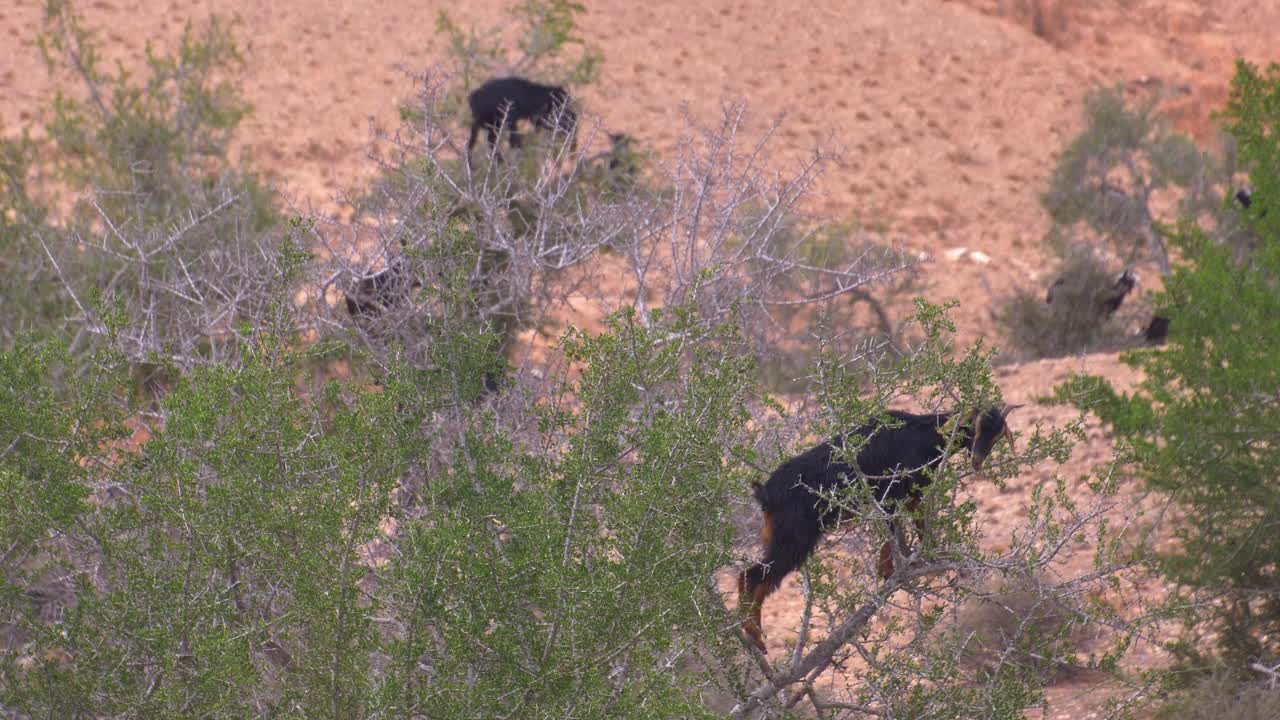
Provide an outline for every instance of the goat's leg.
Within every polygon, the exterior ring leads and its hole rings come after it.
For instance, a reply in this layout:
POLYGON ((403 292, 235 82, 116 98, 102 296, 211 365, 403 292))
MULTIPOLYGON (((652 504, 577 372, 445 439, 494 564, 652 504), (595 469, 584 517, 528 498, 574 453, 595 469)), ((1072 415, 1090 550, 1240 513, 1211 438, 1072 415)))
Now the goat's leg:
POLYGON ((775 526, 775 522, 771 513, 762 510, 761 543, 766 553, 765 560, 754 564, 740 574, 738 579, 739 611, 746 611, 747 615, 742 624, 743 630, 756 647, 763 653, 767 654, 767 648, 763 641, 762 610, 764 600, 780 582, 780 576, 771 572, 775 526))
POLYGON ((891 577, 895 571, 894 553, 895 547, 902 556, 907 555, 908 545, 901 523, 891 518, 888 522, 889 538, 883 544, 880 550, 877 567, 880 576, 884 579, 891 577))
POLYGON ((766 549, 764 560, 754 564, 739 575, 739 609, 749 613, 742 623, 743 630, 762 653, 768 653, 763 639, 762 610, 765 599, 779 587, 786 576, 805 562, 816 545, 821 533, 817 516, 807 517, 804 522, 787 521, 785 515, 780 518, 777 514, 762 510, 761 540, 766 549))
POLYGON ((485 136, 489 138, 489 151, 493 153, 494 160, 502 161, 502 150, 498 145, 498 140, 502 139, 498 132, 498 125, 484 125, 485 136))
POLYGON ((769 570, 763 563, 756 563, 741 573, 738 578, 739 612, 746 611, 747 615, 741 623, 742 629, 749 639, 761 653, 767 654, 767 648, 763 640, 762 617, 763 602, 768 593, 763 577, 767 577, 769 570))
MULTIPOLYGON (((889 519, 888 525, 891 538, 882 545, 878 562, 878 570, 882 578, 886 579, 894 573, 893 546, 896 544, 901 554, 905 556, 909 546, 901 525, 894 519, 889 519)), ((912 497, 906 505, 906 510, 912 514, 912 520, 922 545, 926 542, 929 528, 926 518, 918 513, 921 503, 921 497, 912 497)))
POLYGON ((880 550, 877 566, 878 572, 881 578, 888 579, 894 573, 894 565, 892 553, 892 540, 886 540, 883 544, 880 550))
POLYGON ((919 512, 922 502, 921 497, 912 497, 907 506, 907 510, 912 514, 913 522, 920 540, 922 548, 926 544, 929 532, 929 524, 926 517, 919 512))

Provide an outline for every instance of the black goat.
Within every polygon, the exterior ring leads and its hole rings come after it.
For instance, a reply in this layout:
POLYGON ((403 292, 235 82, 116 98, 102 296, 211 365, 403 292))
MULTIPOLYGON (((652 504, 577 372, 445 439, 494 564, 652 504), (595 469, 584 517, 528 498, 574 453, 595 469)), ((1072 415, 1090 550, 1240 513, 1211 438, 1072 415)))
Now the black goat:
POLYGON ((507 77, 489 80, 470 94, 468 100, 472 115, 472 122, 467 150, 468 158, 481 128, 485 128, 490 144, 497 150, 500 132, 504 127, 509 130, 511 148, 520 148, 521 140, 517 127, 519 121, 526 119, 539 128, 564 132, 576 149, 576 133, 577 117, 571 106, 571 99, 565 88, 538 84, 519 77, 507 77))
MULTIPOLYGON (((1245 189, 1241 189, 1236 192, 1235 197, 1236 199, 1245 210, 1250 210, 1252 203, 1252 191, 1245 189)), ((1257 213, 1259 218, 1267 217, 1267 209, 1264 209, 1257 213)))
MULTIPOLYGON (((1136 272, 1126 269, 1119 276, 1113 285, 1100 294, 1098 301, 1105 319, 1113 316, 1128 295, 1138 283, 1139 277, 1136 272)), ((1054 299, 1055 291, 1067 282, 1066 277, 1058 277, 1048 289, 1045 302, 1052 305, 1054 299)))
POLYGON ((1050 286, 1046 294, 1046 304, 1052 304, 1055 291, 1066 283, 1066 277, 1058 277, 1050 286))
POLYGON ((1144 332, 1144 338, 1147 343, 1157 345, 1161 345, 1166 343, 1168 338, 1170 321, 1169 318, 1161 316, 1153 316, 1149 324, 1144 332))
POLYGON ((610 149, 607 154, 608 158, 608 170, 616 172, 625 172, 632 175, 635 170, 635 166, 633 145, 634 139, 626 133, 609 133, 610 149))
POLYGON ((344 294, 347 310, 353 318, 363 317, 370 318, 376 317, 385 309, 404 299, 415 289, 421 287, 421 283, 403 257, 397 256, 388 262, 388 267, 374 274, 361 277, 350 292, 344 294))
MULTIPOLYGON (((762 512, 761 540, 765 548, 765 557, 741 573, 738 580, 740 608, 751 612, 742 625, 750 640, 765 653, 761 620, 763 603, 789 573, 802 566, 814 550, 822 534, 839 523, 841 511, 824 497, 864 477, 875 502, 892 514, 904 499, 910 507, 918 503, 933 474, 945 459, 949 433, 945 426, 957 413, 919 414, 889 411, 890 422, 872 421, 849 433, 866 439, 856 453, 856 467, 838 458, 835 450, 844 448, 847 435, 838 436, 779 465, 764 485, 756 485, 753 492, 762 512)), ((1000 437, 1013 439, 1004 418, 1018 405, 1005 405, 969 415, 956 430, 956 448, 965 447, 971 454, 973 467, 978 470, 1000 437)), ((878 570, 885 579, 893 574, 892 539, 881 547, 878 570)), ((890 535, 898 532, 894 520, 890 520, 890 535)))
POLYGON ((1102 296, 1100 302, 1106 316, 1110 317, 1117 311, 1127 295, 1131 292, 1138 282, 1138 274, 1126 268, 1121 274, 1114 284, 1102 296))

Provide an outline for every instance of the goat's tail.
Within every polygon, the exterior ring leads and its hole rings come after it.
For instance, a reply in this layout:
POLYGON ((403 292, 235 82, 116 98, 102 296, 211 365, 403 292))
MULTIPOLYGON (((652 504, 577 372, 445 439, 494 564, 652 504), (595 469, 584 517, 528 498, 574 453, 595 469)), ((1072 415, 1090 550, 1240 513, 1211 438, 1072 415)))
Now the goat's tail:
POLYGON ((769 504, 766 486, 758 482, 752 482, 752 493, 762 510, 767 510, 769 504))

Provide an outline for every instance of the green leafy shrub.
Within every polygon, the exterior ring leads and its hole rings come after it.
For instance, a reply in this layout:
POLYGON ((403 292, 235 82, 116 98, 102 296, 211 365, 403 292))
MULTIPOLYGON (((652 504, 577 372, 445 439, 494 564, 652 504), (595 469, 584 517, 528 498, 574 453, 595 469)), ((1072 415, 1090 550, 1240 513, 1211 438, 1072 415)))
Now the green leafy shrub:
MULTIPOLYGON (((1178 648, 1189 659, 1205 662, 1204 634, 1212 633, 1223 660, 1236 672, 1253 660, 1273 664, 1280 654, 1280 536, 1270 531, 1280 522, 1280 494, 1274 482, 1280 463, 1280 450, 1274 441, 1280 431, 1280 406, 1275 393, 1280 384, 1280 296, 1275 289, 1280 271, 1280 230, 1273 200, 1259 190, 1257 204, 1249 213, 1250 224, 1263 240, 1244 263, 1234 250, 1187 220, 1169 236, 1182 257, 1156 302, 1160 312, 1169 315, 1174 332, 1166 350, 1127 354, 1126 362, 1145 371, 1145 379, 1133 393, 1117 393, 1102 377, 1080 376, 1058 389, 1057 399, 1094 411, 1113 429, 1124 455, 1149 487, 1170 498, 1182 511, 1170 530, 1178 541, 1155 557, 1156 564, 1181 590, 1177 600, 1188 634, 1178 648)), ((1280 68, 1273 66, 1264 73, 1242 61, 1238 66, 1225 119, 1237 142, 1253 188, 1280 188, 1280 170, 1275 159, 1275 133, 1280 124, 1280 68)))
POLYGON ((47 334, 52 327, 59 326, 65 317, 69 301, 61 293, 48 257, 40 248, 40 239, 51 234, 48 212, 32 190, 33 159, 38 145, 25 135, 17 139, 0 138, 0 270, 9 281, 0 284, 0 304, 7 309, 0 320, 0 348, 11 347, 18 337, 47 334))
MULTIPOLYGON (((443 426, 420 435, 419 426, 451 401, 447 385, 417 372, 391 375, 380 390, 331 382, 318 397, 298 396, 295 376, 307 366, 271 332, 255 333, 251 351, 236 369, 214 364, 191 371, 164 400, 166 421, 140 449, 116 454, 78 441, 66 415, 81 408, 64 400, 26 397, 45 383, 33 376, 0 398, 4 435, 31 451, 0 457, 0 475, 11 492, 4 539, 42 573, 58 571, 73 602, 64 617, 50 624, 23 599, 24 576, 6 578, 0 620, 10 625, 16 650, 0 666, 0 696, 5 706, 55 716, 151 714, 226 717, 282 713, 316 717, 350 717, 381 713, 485 718, 513 707, 541 716, 577 711, 593 717, 697 715, 697 702, 668 661, 711 636, 723 610, 706 579, 730 558, 731 526, 715 521, 742 479, 722 458, 726 440, 742 435, 753 364, 737 348, 734 329, 703 328, 688 312, 672 311, 645 328, 624 312, 601 335, 570 334, 563 348, 584 374, 538 412, 540 426, 524 443, 493 429, 491 418, 475 414, 428 485, 428 498, 408 516, 391 501, 398 480, 442 443, 455 443, 443 426), (101 473, 118 489, 113 499, 88 501, 101 473), (7 421, 33 412, 32 435, 7 421), (394 541, 382 531, 389 518, 401 524, 394 541)), ((46 366, 22 353, 1 358, 0 371, 38 375, 46 366)))
MULTIPOLYGON (((812 670, 848 663, 851 647, 801 639, 770 680, 753 676, 713 577, 735 559, 731 506, 751 475, 756 367, 736 327, 707 325, 692 306, 654 311, 643 324, 635 310, 615 314, 602 334, 569 332, 561 346, 576 372, 559 374, 523 418, 505 418, 459 403, 458 388, 479 382, 488 351, 482 339, 461 332, 440 339, 448 371, 390 368, 377 388, 361 380, 327 383, 316 393, 301 392, 314 350, 296 351, 287 324, 253 332, 238 365, 207 364, 182 375, 141 447, 122 445, 121 377, 106 356, 98 371, 54 392, 44 378, 67 357, 22 349, 0 358, 0 441, 23 450, 0 455, 0 472, 10 501, 2 536, 15 559, 0 591, 0 619, 9 651, 0 662, 0 704, 32 716, 247 715, 489 717, 509 711, 536 716, 629 717, 712 717, 703 700, 715 691, 736 698, 736 714, 787 700, 778 695, 812 670), (50 617, 30 601, 37 581, 58 591, 63 611, 50 617), (409 504, 396 498, 419 473, 426 476, 409 504)), ((992 704, 1020 713, 1044 680, 1012 663, 982 674, 957 667, 958 645, 922 642, 948 627, 934 609, 872 627, 867 604, 894 617, 893 594, 929 596, 944 605, 965 596, 964 584, 1053 562, 1061 536, 1090 528, 1095 510, 1066 503, 1063 489, 1032 499, 1032 519, 1008 553, 991 556, 976 549, 973 504, 956 500, 961 478, 951 465, 935 480, 926 503, 937 514, 928 546, 908 561, 913 580, 881 587, 859 576, 835 582, 837 557, 811 562, 813 616, 832 618, 831 633, 853 634, 878 665, 837 699, 815 694, 813 703, 860 702, 898 712, 962 718, 992 704), (918 642, 900 644, 899 623, 911 620, 918 642)), ((842 391, 845 371, 829 366, 823 393, 832 426, 844 426, 905 392, 942 404, 980 402, 994 393, 983 351, 947 358, 942 310, 920 305, 930 345, 894 362, 848 366, 849 381, 877 383, 870 399, 842 391)), ((1037 437, 1021 455, 995 459, 988 476, 997 482, 1026 462, 1063 452, 1065 436, 1037 437)), ((1075 595, 1115 570, 1104 557, 1094 576, 1065 580, 1045 590, 1075 595)))

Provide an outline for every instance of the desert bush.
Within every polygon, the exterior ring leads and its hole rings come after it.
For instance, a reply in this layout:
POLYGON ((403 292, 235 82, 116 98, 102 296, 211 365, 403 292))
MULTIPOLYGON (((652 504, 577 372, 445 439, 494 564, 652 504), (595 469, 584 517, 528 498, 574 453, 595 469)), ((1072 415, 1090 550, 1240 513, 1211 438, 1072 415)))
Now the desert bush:
POLYGON ((140 370, 170 365, 183 368, 234 357, 240 348, 236 323, 257 324, 273 304, 288 298, 286 276, 303 258, 288 246, 267 186, 249 166, 230 160, 229 147, 237 125, 249 111, 233 81, 244 60, 232 26, 214 17, 199 29, 188 22, 172 55, 147 48, 142 75, 103 70, 93 34, 68 1, 48 1, 40 44, 60 89, 47 119, 47 147, 56 171, 45 189, 56 198, 70 192, 71 211, 55 221, 31 225, 14 248, 15 263, 41 261, 43 302, 73 310, 62 320, 74 352, 83 355, 97 343, 112 342, 140 370), (128 319, 108 331, 109 315, 122 312, 128 319))
POLYGON ((692 303, 707 322, 720 322, 741 311, 743 332, 760 351, 794 330, 783 321, 798 308, 836 308, 870 283, 886 280, 917 262, 878 238, 832 234, 800 208, 832 157, 818 151, 793 177, 775 175, 767 150, 772 132, 750 143, 739 137, 746 108, 729 105, 717 126, 705 128, 692 124, 676 158, 654 164, 651 176, 636 180, 624 194, 599 166, 598 134, 587 129, 576 152, 560 145, 532 144, 510 161, 471 165, 462 161, 465 134, 443 109, 447 79, 421 78, 415 123, 380 137, 386 148, 380 180, 353 205, 353 222, 318 221, 310 242, 324 247, 331 261, 314 269, 317 286, 348 286, 371 265, 402 261, 423 287, 414 300, 373 321, 353 322, 340 304, 321 321, 339 336, 352 331, 375 358, 397 358, 424 367, 433 330, 444 316, 440 288, 454 278, 473 304, 463 312, 467 322, 494 329, 503 339, 504 354, 514 336, 527 330, 553 337, 566 314, 594 311, 600 318, 622 305, 635 305, 643 323, 654 308, 692 303), (367 235, 369 250, 357 258, 348 250, 353 227, 367 235))
MULTIPOLYGON (((958 500, 956 467, 941 472, 926 503, 936 514, 929 544, 884 585, 857 573, 836 583, 837 558, 811 562, 806 629, 776 667, 745 654, 713 577, 736 558, 729 510, 748 479, 759 406, 755 364, 735 326, 708 324, 694 306, 615 313, 602 333, 568 332, 560 347, 576 372, 560 371, 523 422, 478 408, 456 414, 455 376, 479 382, 486 345, 466 332, 438 339, 453 359, 448 373, 389 366, 378 388, 360 380, 327 383, 318 394, 302 392, 312 350, 291 349, 288 313, 256 332, 235 368, 213 362, 187 372, 168 395, 144 445, 122 445, 119 359, 103 356, 93 372, 53 391, 43 377, 69 357, 20 349, 0 357, 1 474, 9 501, 2 530, 7 561, 0 602, 7 651, 0 660, 0 705, 23 716, 244 715, 472 717, 516 716, 711 717, 703 698, 729 693, 735 717, 777 717, 802 700, 837 718, 862 711, 936 717, 1015 717, 1037 697, 1042 679, 1013 660, 979 673, 959 665, 963 644, 927 642, 948 635, 944 609, 998 575, 1015 576, 1053 563, 1067 538, 1099 526, 1113 502, 1104 487, 1098 504, 1070 504, 1063 484, 1031 498, 1032 516, 1005 554, 978 551, 971 503, 958 500), (817 690, 813 677, 869 658, 846 691, 817 690), (35 582, 55 585, 68 599, 61 614, 42 614, 30 598, 35 582), (415 504, 395 502, 401 481, 430 468, 415 504)), ((993 394, 982 352, 949 359, 940 309, 920 306, 931 344, 893 363, 872 359, 824 370, 831 426, 844 425, 907 392, 941 404, 993 394), (870 399, 847 396, 841 367, 879 382, 870 399)), ((1026 463, 1066 451, 1066 436, 1037 436, 1017 455, 1000 456, 988 472, 996 482, 1026 463)), ((1103 552, 1091 573, 1044 584, 1044 591, 1069 603, 1118 570, 1120 560, 1103 552)))
POLYGON ((1243 224, 1239 206, 1232 201, 1235 152, 1232 143, 1225 143, 1217 155, 1200 150, 1190 139, 1171 131, 1157 108, 1159 97, 1155 95, 1130 103, 1120 88, 1099 88, 1085 96, 1084 128, 1061 153, 1041 202, 1052 222, 1045 242, 1060 269, 1053 277, 1067 280, 1069 293, 1062 307, 1037 304, 1047 287, 1022 288, 1003 301, 995 316, 1016 357, 1052 357, 1118 346, 1126 328, 1126 312, 1113 319, 1080 305, 1114 279, 1120 267, 1155 271, 1165 277, 1172 269, 1166 234, 1179 217, 1192 220, 1221 242, 1242 251, 1256 244, 1256 239, 1243 224), (1112 268, 1110 278, 1102 278, 1103 267, 1112 268))
POLYGON ((0 139, 0 270, 8 280, 0 285, 0 304, 7 309, 0 320, 0 348, 10 348, 18 337, 47 333, 50 328, 61 324, 66 315, 67 299, 61 294, 47 256, 39 250, 37 239, 49 233, 48 213, 31 188, 36 143, 25 136, 15 139, 0 139))
POLYGON ((1001 359, 1033 359, 1059 357, 1079 353, 1113 350, 1131 343, 1135 314, 1140 322, 1148 314, 1145 310, 1135 311, 1142 304, 1130 297, 1116 314, 1110 315, 1103 311, 1100 300, 1114 289, 1119 272, 1096 254, 1083 247, 1065 259, 1055 275, 1063 281, 1053 286, 1051 303, 1047 301, 1045 288, 1021 287, 998 304, 994 317, 1013 349, 1001 359))
POLYGON ((1050 678, 1059 668, 1056 661, 1064 659, 1070 642, 1077 636, 1081 618, 1070 605, 1055 595, 1052 581, 1044 576, 1032 574, 1021 576, 1010 574, 993 588, 977 592, 956 609, 957 616, 948 639, 958 644, 962 664, 989 674, 999 674, 1006 662, 1017 665, 1050 678))
POLYGON ((1163 275, 1170 273, 1170 259, 1160 226, 1178 217, 1216 216, 1224 211, 1224 174, 1221 165, 1187 138, 1171 131, 1156 107, 1159 98, 1154 96, 1130 105, 1119 88, 1101 88, 1090 92, 1085 99, 1085 129, 1070 142, 1060 156, 1041 201, 1062 236, 1071 244, 1082 243, 1104 245, 1128 266, 1154 261, 1163 275), (1175 201, 1171 215, 1158 216, 1156 198, 1164 192, 1175 201))
MULTIPOLYGON (((348 318, 341 303, 319 318, 322 326, 368 351, 375 364, 395 359, 426 367, 432 338, 446 316, 495 331, 500 340, 497 353, 508 358, 521 338, 525 348, 554 338, 568 313, 586 311, 601 318, 622 305, 634 304, 644 319, 652 308, 694 302, 705 319, 723 321, 732 310, 744 309, 742 328, 761 360, 784 337, 795 333, 799 317, 832 314, 834 325, 847 325, 849 300, 875 301, 864 285, 889 282, 917 262, 871 234, 846 232, 800 210, 833 157, 820 150, 793 177, 774 176, 768 150, 774 127, 761 139, 739 138, 746 107, 726 106, 718 124, 706 127, 690 121, 678 156, 661 163, 626 135, 604 133, 589 113, 579 107, 579 148, 572 150, 547 133, 530 133, 522 150, 468 162, 461 141, 469 118, 459 116, 459 96, 487 77, 468 70, 528 72, 551 82, 589 83, 601 56, 575 33, 580 5, 556 1, 519 4, 511 32, 465 33, 443 15, 440 30, 448 37, 453 69, 414 78, 420 90, 415 100, 404 104, 399 132, 378 132, 379 180, 351 202, 350 222, 321 218, 309 238, 332 259, 312 275, 316 286, 350 291, 367 274, 394 265, 421 286, 401 294, 408 300, 376 318, 348 318), (520 52, 511 56, 503 43, 514 38, 520 52), (358 255, 350 250, 357 236, 364 245, 358 255)), ((802 352, 783 374, 798 375, 802 352)), ((855 327, 845 338, 863 336, 855 327)))
POLYGON ((1241 681, 1238 677, 1219 672, 1204 678, 1189 689, 1174 696, 1161 707, 1157 717, 1163 720, 1219 720, 1226 717, 1235 720, 1270 720, 1275 717, 1280 706, 1280 688, 1264 680, 1241 681))
MULTIPOLYGON (((520 716, 661 717, 698 715, 696 694, 685 693, 672 665, 693 642, 722 642, 723 608, 705 581, 730 558, 731 527, 715 519, 742 480, 723 454, 743 432, 743 401, 753 373, 732 328, 704 327, 690 312, 672 308, 641 326, 632 312, 616 315, 605 333, 566 335, 564 352, 584 370, 579 380, 557 379, 563 391, 540 408, 534 443, 506 438, 484 414, 474 414, 450 461, 430 478, 425 500, 409 515, 391 501, 398 479, 434 452, 435 412, 452 402, 448 383, 418 371, 391 373, 377 391, 360 382, 328 384, 319 396, 298 396, 296 374, 307 371, 306 359, 269 328, 259 332, 237 368, 214 364, 193 369, 163 398, 165 421, 141 448, 113 452, 77 439, 76 417, 102 417, 112 397, 109 374, 73 383, 73 393, 102 387, 87 410, 82 396, 52 397, 39 376, 46 367, 22 352, 0 358, 0 370, 13 376, 0 396, 0 440, 12 450, 0 457, 0 475, 11 492, 4 528, 8 574, 0 598, 0 622, 14 630, 0 666, 0 704, 29 716, 244 715, 488 717, 511 711, 520 716), (35 577, 54 573, 64 578, 72 609, 52 623, 39 616, 23 594, 35 577), (105 479, 117 490, 110 502, 93 496, 105 479)), ((482 365, 458 358, 458 373, 482 365)))
POLYGON ((793 273, 774 273, 764 289, 770 299, 768 321, 774 330, 757 338, 770 346, 759 354, 768 386, 784 391, 803 391, 808 382, 805 373, 817 359, 820 346, 828 352, 850 353, 870 342, 894 350, 900 341, 899 330, 889 308, 895 299, 902 299, 914 278, 919 258, 896 246, 882 234, 849 223, 826 223, 798 214, 769 219, 767 209, 748 210, 748 228, 762 222, 772 225, 764 246, 771 255, 790 257, 797 264, 793 273), (864 285, 823 298, 832 287, 822 275, 832 268, 851 267, 861 264, 869 271, 864 285))

